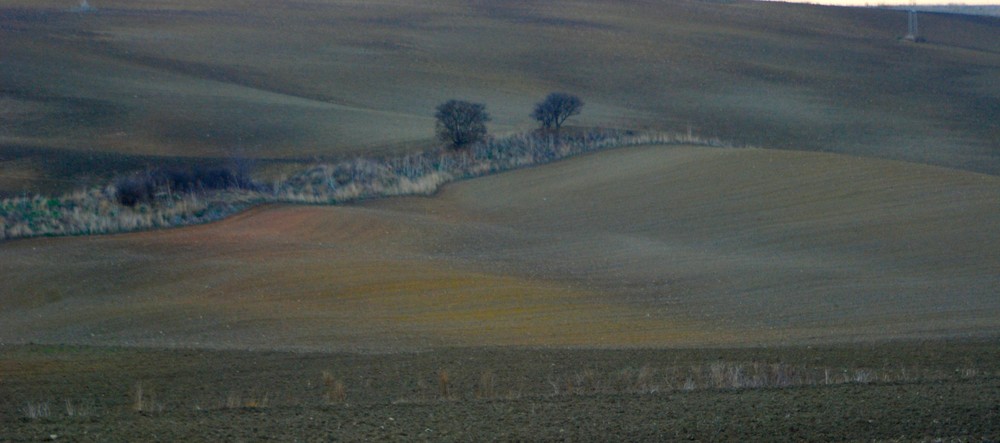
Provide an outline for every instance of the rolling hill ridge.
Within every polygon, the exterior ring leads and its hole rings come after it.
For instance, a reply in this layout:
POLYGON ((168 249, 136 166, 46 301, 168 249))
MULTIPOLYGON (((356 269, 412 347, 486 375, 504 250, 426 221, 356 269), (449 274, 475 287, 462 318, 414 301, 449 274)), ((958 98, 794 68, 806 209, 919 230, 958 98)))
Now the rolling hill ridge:
POLYGON ((116 0, 95 2, 96 13, 71 13, 63 2, 11 0, 0 9, 0 37, 6 42, 0 96, 0 193, 54 192, 101 180, 123 170, 140 169, 170 156, 189 163, 242 156, 266 160, 293 160, 410 151, 433 145, 433 107, 453 97, 485 102, 494 117, 493 132, 527 130, 531 105, 552 90, 567 90, 588 102, 578 124, 695 132, 742 144, 779 148, 828 151, 932 164, 997 174, 999 91, 994 80, 1000 75, 1000 19, 928 13, 920 22, 928 43, 915 45, 898 41, 906 26, 905 12, 756 2, 642 1, 614 2, 378 2, 301 1, 244 3, 171 1, 138 4, 116 0), (115 159, 95 168, 94 157, 115 159))

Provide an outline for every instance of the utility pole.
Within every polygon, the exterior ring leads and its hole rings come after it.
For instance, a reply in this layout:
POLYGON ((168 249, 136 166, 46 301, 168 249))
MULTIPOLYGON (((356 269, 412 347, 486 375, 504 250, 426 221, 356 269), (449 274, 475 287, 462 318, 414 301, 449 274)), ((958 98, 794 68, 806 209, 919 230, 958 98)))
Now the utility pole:
POLYGON ((920 39, 918 28, 918 24, 917 13, 915 9, 910 9, 908 13, 908 33, 904 36, 904 40, 915 42, 919 41, 920 39))

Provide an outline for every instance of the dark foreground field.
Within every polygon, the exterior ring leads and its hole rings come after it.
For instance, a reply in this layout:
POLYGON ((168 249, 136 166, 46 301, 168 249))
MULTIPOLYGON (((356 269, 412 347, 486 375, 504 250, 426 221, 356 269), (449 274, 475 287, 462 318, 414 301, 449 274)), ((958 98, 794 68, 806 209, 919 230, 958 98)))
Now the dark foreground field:
POLYGON ((678 350, 571 350, 468 348, 397 354, 309 354, 239 351, 154 350, 92 347, 10 346, 0 348, 0 441, 65 440, 69 441, 450 440, 739 440, 909 440, 988 441, 1000 439, 1000 348, 995 340, 915 342, 817 347, 678 350), (141 401, 136 396, 137 384, 143 388, 141 401))

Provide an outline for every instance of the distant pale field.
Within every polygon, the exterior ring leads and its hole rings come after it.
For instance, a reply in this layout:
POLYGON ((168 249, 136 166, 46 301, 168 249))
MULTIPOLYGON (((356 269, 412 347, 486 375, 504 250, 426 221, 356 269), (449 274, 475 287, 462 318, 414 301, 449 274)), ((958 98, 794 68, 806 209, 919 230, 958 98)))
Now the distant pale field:
POLYGON ((790 3, 802 3, 846 6, 881 6, 932 5, 943 5, 947 4, 954 5, 998 5, 998 0, 964 0, 960 2, 953 2, 937 0, 922 0, 918 1, 910 0, 880 0, 876 1, 856 0, 805 0, 801 1, 791 0, 784 0, 790 3))
POLYGON ((545 166, 454 184, 435 197, 391 199, 341 207, 269 206, 216 224, 164 231, 103 237, 24 240, 0 244, 0 343, 43 342, 227 348, 391 351, 442 346, 516 345, 609 347, 632 346, 655 347, 873 341, 910 337, 963 337, 1000 334, 1000 228, 1000 178, 935 167, 830 154, 751 149, 648 147, 604 152, 545 166))
POLYGON ((937 0, 879 0, 875 1, 859 0, 783 0, 789 3, 800 3, 830 5, 845 6, 860 6, 921 5, 942 5, 946 4, 961 5, 994 5, 998 4, 998 0, 964 0, 960 2, 953 2, 937 0))
POLYGON ((483 101, 494 118, 489 129, 497 133, 531 129, 530 108, 548 92, 562 90, 581 95, 587 106, 571 124, 687 131, 762 147, 830 151, 919 162, 1000 174, 1000 119, 1000 20, 932 14, 920 17, 926 44, 914 45, 898 41, 906 31, 906 12, 754 2, 638 1, 401 1, 299 0, 295 1, 93 0, 97 14, 70 13, 77 1, 7 0, 0 7, 0 39, 3 43, 0 88, 0 195, 24 192, 56 192, 107 179, 116 172, 146 167, 175 157, 188 162, 234 157, 305 160, 410 151, 433 146, 433 108, 449 98, 483 101))

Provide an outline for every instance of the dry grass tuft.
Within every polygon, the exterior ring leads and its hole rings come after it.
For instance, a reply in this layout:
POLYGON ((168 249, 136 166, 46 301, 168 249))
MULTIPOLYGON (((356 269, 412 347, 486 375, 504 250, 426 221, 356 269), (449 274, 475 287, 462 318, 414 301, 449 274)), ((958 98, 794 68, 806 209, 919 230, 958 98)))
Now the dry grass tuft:
POLYGON ((442 369, 438 371, 438 378, 439 394, 440 398, 448 400, 452 398, 451 389, 450 387, 451 379, 450 375, 447 369, 442 369))
POLYGON ((243 404, 244 407, 253 409, 266 408, 270 406, 269 394, 265 392, 262 396, 259 396, 248 398, 243 404))
POLYGON ((132 392, 132 409, 137 412, 142 413, 148 413, 163 412, 164 406, 157 401, 155 391, 145 388, 141 382, 137 382, 134 386, 132 392))
POLYGON ((223 405, 224 409, 237 409, 242 407, 242 398, 240 394, 234 391, 230 391, 227 395, 223 405))
POLYGON ((497 397, 496 387, 497 381, 496 374, 491 370, 486 370, 481 373, 478 385, 476 391, 476 397, 482 399, 493 399, 497 397))
POLYGON ((337 403, 344 403, 346 400, 346 389, 344 383, 338 379, 329 371, 322 371, 322 382, 324 389, 324 400, 328 403, 332 404, 337 403))
POLYGON ((223 409, 240 409, 244 408, 249 409, 263 409, 269 407, 270 403, 270 395, 266 392, 261 395, 253 395, 245 397, 238 392, 232 391, 227 395, 223 405, 223 409))
POLYGON ((28 402, 22 409, 25 418, 32 420, 47 418, 50 416, 51 411, 48 402, 28 402))
POLYGON ((852 380, 855 383, 860 383, 864 384, 873 382, 873 381, 877 380, 877 375, 872 371, 862 369, 862 370, 856 370, 852 380))
POLYGON ((65 399, 65 403, 66 415, 69 417, 88 417, 94 415, 94 405, 92 401, 81 401, 75 403, 69 399, 65 399))
POLYGON ((634 386, 635 390, 641 393, 655 393, 659 391, 660 387, 655 382, 656 370, 647 365, 639 369, 636 375, 636 380, 634 386))
POLYGON ((698 388, 697 384, 696 383, 692 378, 688 377, 688 378, 684 380, 681 390, 686 391, 692 391, 698 388))
POLYGON ((565 386, 565 392, 568 394, 581 394, 598 392, 601 387, 597 372, 591 369, 585 369, 576 373, 567 379, 565 386))
MULTIPOLYGON (((961 379, 981 376, 981 372, 974 368, 957 369, 952 373, 915 368, 848 368, 836 369, 754 361, 746 362, 733 362, 719 361, 706 364, 699 364, 683 367, 656 368, 647 365, 637 368, 628 368, 608 373, 585 369, 554 379, 550 377, 547 382, 552 388, 552 395, 589 395, 599 393, 627 393, 650 394, 674 391, 770 389, 803 386, 908 382, 957 378, 961 379)), ((481 379, 480 386, 486 385, 481 379)))

